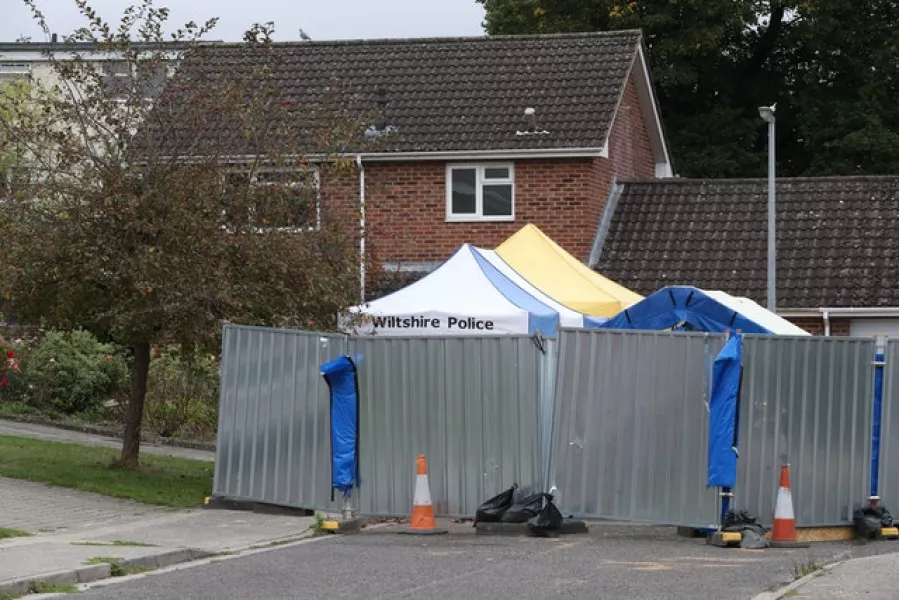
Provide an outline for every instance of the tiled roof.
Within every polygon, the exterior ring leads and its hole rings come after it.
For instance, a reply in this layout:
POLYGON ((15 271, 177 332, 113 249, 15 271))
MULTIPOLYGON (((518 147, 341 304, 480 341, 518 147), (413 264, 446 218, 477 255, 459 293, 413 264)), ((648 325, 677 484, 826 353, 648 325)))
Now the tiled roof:
MULTIPOLYGON (((749 297, 765 305, 767 282, 767 180, 660 180, 624 184, 596 270, 643 295, 667 285, 685 284, 749 297)), ((899 306, 899 176, 779 179, 777 183, 777 309, 803 308, 899 306)))
MULTIPOLYGON (((328 101, 342 105, 350 119, 377 109, 379 91, 387 101, 386 123, 395 129, 383 151, 404 152, 601 148, 609 131, 617 104, 641 39, 639 31, 624 32, 547 35, 357 41, 277 43, 273 47, 274 78, 299 119, 307 118, 328 101), (528 129, 523 111, 529 107, 535 108, 538 129, 550 132, 544 135, 517 136, 516 131, 528 129)), ((244 44, 217 44, 202 48, 193 58, 193 66, 201 65, 205 76, 212 78, 238 76, 258 66, 255 53, 244 44)), ((323 124, 309 123, 310 131, 323 124)))

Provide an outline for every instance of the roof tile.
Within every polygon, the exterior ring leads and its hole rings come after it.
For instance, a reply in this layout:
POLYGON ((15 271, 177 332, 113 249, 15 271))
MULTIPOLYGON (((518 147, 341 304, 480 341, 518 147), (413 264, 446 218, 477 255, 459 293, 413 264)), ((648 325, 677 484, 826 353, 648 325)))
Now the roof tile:
MULTIPOLYGON (((326 100, 329 88, 339 90, 339 100, 352 118, 375 110, 377 91, 384 92, 388 101, 387 122, 395 128, 386 152, 408 152, 591 148, 602 148, 641 37, 638 31, 549 35, 322 42, 279 43, 274 45, 274 79, 289 101, 293 101, 299 119, 313 114, 326 100), (535 107, 538 126, 549 131, 548 135, 516 137, 515 132, 525 128, 524 108, 535 107)), ((253 51, 243 44, 217 44, 198 49, 186 62, 201 68, 206 76, 240 76, 256 66, 253 51)))
MULTIPOLYGON (((666 285, 690 285, 745 296, 764 304, 767 296, 767 180, 702 180, 681 179, 625 183, 596 270, 642 294, 649 294, 666 285)), ((777 181, 777 302, 779 308, 899 306, 899 270, 894 259, 899 253, 899 176, 870 177, 786 178, 777 181)))

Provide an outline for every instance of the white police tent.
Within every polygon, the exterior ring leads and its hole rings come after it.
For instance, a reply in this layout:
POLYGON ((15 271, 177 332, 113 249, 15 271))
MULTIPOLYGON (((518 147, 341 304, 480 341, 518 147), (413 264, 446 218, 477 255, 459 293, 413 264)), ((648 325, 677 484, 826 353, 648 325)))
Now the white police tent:
POLYGON ((449 336, 530 335, 539 334, 546 337, 555 337, 559 326, 578 327, 595 327, 605 320, 580 314, 554 301, 519 276, 494 252, 465 244, 433 272, 417 282, 380 299, 350 309, 340 317, 343 328, 354 333, 387 336, 449 336))

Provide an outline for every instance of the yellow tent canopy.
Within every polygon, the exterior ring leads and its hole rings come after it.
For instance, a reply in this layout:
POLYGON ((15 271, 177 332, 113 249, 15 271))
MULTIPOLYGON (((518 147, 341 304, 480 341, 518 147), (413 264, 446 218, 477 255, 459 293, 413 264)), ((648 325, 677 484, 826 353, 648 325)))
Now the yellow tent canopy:
POLYGON ((552 299, 571 309, 590 316, 610 317, 640 301, 643 297, 592 270, 563 249, 534 225, 528 224, 510 237, 496 248, 496 253, 520 275, 552 299))

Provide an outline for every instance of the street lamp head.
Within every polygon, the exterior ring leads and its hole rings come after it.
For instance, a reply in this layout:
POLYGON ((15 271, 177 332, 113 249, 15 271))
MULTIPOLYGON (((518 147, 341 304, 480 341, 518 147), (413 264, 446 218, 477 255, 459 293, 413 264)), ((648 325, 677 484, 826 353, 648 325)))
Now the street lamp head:
POLYGON ((769 124, 775 122, 775 117, 776 103, 769 106, 762 106, 758 107, 759 114, 762 119, 769 124))

